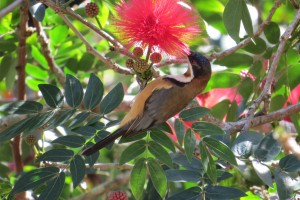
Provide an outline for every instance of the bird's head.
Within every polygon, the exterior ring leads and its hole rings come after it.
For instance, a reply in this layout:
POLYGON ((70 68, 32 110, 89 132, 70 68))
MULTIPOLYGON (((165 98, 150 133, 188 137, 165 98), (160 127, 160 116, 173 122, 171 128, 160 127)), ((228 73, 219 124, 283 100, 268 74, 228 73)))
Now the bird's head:
POLYGON ((192 50, 188 56, 189 62, 193 71, 193 74, 195 78, 200 77, 206 76, 210 76, 211 74, 211 65, 208 59, 200 54, 196 52, 192 52, 192 50))

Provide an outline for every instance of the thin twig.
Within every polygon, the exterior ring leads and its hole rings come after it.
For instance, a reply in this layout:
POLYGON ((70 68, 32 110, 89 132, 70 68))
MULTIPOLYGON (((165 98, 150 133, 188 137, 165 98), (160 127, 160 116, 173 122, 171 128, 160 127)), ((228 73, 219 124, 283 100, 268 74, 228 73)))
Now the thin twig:
POLYGON ((0 11, 0 19, 12 11, 16 8, 21 4, 23 0, 15 0, 14 2, 9 5, 5 8, 0 11))
POLYGON ((272 82, 274 78, 277 67, 280 59, 285 49, 285 46, 293 31, 298 23, 300 19, 300 10, 298 10, 297 14, 292 22, 287 28, 284 33, 281 37, 281 40, 278 47, 269 70, 268 73, 264 87, 262 91, 258 97, 253 103, 250 107, 247 115, 249 115, 248 120, 243 129, 244 131, 249 129, 252 120, 254 116, 254 114, 256 110, 260 104, 264 99, 269 92, 272 82))
MULTIPOLYGON (((298 103, 279 110, 273 112, 266 115, 254 117, 251 121, 249 129, 251 127, 255 127, 264 124, 269 123, 274 121, 278 121, 283 119, 286 117, 296 113, 300 112, 300 103, 298 103)), ((224 128, 222 129, 231 133, 235 133, 241 131, 248 120, 248 118, 244 119, 243 119, 236 122, 230 122, 221 124, 221 126, 219 127, 224 128)))
POLYGON ((124 74, 132 74, 132 73, 129 69, 122 67, 116 63, 111 60, 111 59, 104 56, 92 47, 89 43, 80 32, 76 29, 72 23, 64 14, 58 13, 60 16, 64 21, 73 31, 86 46, 88 52, 89 52, 100 60, 104 63, 106 64, 106 66, 119 73, 124 74))
POLYGON ((36 28, 38 37, 38 41, 40 42, 41 46, 41 50, 46 59, 51 72, 53 72, 57 78, 58 82, 63 86, 64 86, 66 78, 64 73, 61 68, 57 65, 52 55, 51 50, 49 44, 49 40, 45 32, 42 27, 41 23, 35 19, 32 20, 34 20, 34 24, 36 28))

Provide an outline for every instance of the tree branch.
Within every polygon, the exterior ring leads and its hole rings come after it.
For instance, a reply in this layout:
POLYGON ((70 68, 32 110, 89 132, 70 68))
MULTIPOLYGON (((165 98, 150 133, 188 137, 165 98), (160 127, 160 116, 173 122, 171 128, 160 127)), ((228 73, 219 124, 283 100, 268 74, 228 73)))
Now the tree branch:
POLYGON ((298 23, 300 19, 300 10, 298 10, 297 14, 292 22, 287 28, 284 33, 281 37, 281 40, 277 49, 276 53, 274 57, 268 73, 264 87, 262 91, 258 97, 249 108, 248 114, 247 115, 249 116, 247 121, 243 130, 248 130, 250 126, 250 124, 256 110, 260 104, 268 94, 270 90, 272 82, 274 78, 275 74, 280 58, 283 53, 285 49, 285 46, 293 31, 298 23))
MULTIPOLYGON (((291 115, 292 114, 300 112, 300 103, 298 103, 279 110, 273 112, 266 115, 255 117, 251 120, 250 127, 255 127, 264 124, 269 123, 274 121, 278 121, 283 119, 286 117, 291 115)), ((243 119, 237 122, 229 122, 220 124, 220 127, 227 131, 231 133, 235 133, 241 131, 248 120, 249 119, 243 119)))
POLYGON ((34 20, 34 24, 36 28, 38 37, 38 41, 40 42, 41 46, 41 50, 46 59, 50 69, 52 73, 54 73, 57 78, 58 82, 63 86, 64 86, 66 78, 64 73, 61 68, 57 65, 52 55, 51 50, 49 44, 49 40, 47 36, 42 27, 41 23, 39 22, 35 19, 32 20, 34 20))

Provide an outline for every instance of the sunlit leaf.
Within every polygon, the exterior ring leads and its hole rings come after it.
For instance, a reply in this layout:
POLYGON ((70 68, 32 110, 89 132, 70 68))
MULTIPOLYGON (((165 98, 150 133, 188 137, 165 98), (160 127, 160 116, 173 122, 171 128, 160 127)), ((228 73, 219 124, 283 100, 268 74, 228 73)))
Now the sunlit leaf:
POLYGON ((158 163, 158 162, 151 158, 147 160, 147 165, 150 175, 150 177, 154 186, 156 190, 160 195, 163 199, 165 197, 167 190, 167 179, 165 174, 162 168, 161 167, 158 163))
POLYGON ((193 108, 189 108, 191 109, 183 110, 184 111, 180 112, 179 117, 184 121, 193 121, 198 119, 206 115, 209 111, 210 110, 204 107, 195 107, 193 108))
POLYGON ((127 147, 127 148, 122 152, 120 160, 120 164, 124 164, 129 161, 135 158, 141 154, 146 150, 146 142, 143 140, 136 142, 127 147))
POLYGON ((132 170, 130 178, 130 184, 133 195, 137 200, 140 200, 142 196, 144 187, 145 184, 147 171, 146 166, 146 162, 145 158, 140 158, 135 164, 132 170))
POLYGON ((148 144, 148 149, 150 152, 151 153, 158 159, 163 162, 171 168, 173 167, 172 160, 172 159, 166 150, 160 145, 155 142, 151 141, 148 144))

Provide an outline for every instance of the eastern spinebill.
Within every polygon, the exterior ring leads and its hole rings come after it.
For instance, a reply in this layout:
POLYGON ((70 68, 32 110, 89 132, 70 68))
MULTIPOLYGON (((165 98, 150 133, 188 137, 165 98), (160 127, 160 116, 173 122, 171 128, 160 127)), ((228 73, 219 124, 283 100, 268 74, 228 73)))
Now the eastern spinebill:
POLYGON ((129 112, 122 120, 117 130, 94 145, 84 150, 82 154, 86 156, 90 155, 111 143, 121 136, 126 138, 145 131, 163 123, 186 107, 195 97, 203 91, 211 77, 211 65, 207 58, 195 52, 191 52, 188 56, 189 63, 187 71, 182 75, 168 75, 160 77, 149 83, 136 97, 129 112))

